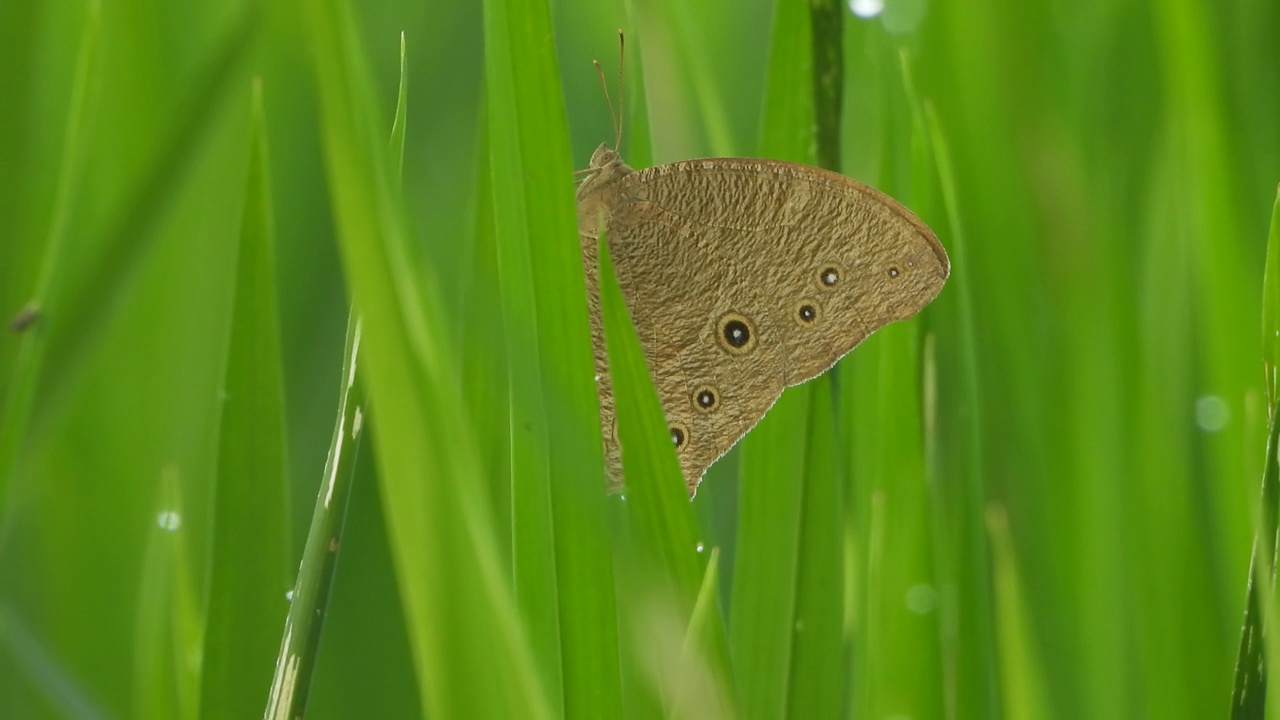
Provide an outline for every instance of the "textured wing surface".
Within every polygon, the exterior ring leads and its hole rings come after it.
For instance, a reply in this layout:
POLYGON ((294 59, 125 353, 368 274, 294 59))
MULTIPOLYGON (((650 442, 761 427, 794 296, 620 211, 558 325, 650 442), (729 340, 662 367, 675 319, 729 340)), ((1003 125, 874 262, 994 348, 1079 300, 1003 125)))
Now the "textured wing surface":
MULTIPOLYGON (((927 227, 893 199, 848 178, 807 166, 763 160, 720 158, 673 163, 629 174, 619 181, 608 211, 607 236, 619 279, 670 426, 687 482, 694 488, 704 471, 762 417, 787 385, 800 383, 820 374, 877 328, 915 314, 937 295, 950 270, 941 244, 927 227)), ((607 378, 602 379, 602 406, 608 391, 607 378)))

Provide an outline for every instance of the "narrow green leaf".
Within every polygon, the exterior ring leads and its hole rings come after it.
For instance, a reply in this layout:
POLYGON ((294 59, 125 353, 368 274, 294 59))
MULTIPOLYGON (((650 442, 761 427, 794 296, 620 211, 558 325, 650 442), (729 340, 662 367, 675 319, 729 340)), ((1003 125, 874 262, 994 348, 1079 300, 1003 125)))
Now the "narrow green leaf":
POLYGON ((787 717, 838 717, 845 706, 845 645, 843 615, 843 584, 832 580, 840 577, 844 567, 842 535, 844 518, 843 485, 836 480, 845 474, 838 451, 835 376, 829 372, 810 383, 805 490, 801 502, 792 628, 791 655, 788 683, 787 717))
POLYGON ((471 240, 463 250, 460 262, 464 280, 458 293, 467 318, 458 328, 461 338, 465 374, 464 397, 480 441, 482 460, 485 464, 497 526, 506 536, 499 541, 509 567, 511 563, 512 541, 512 482, 510 477, 512 444, 509 379, 505 325, 503 314, 503 294, 494 292, 494 278, 500 277, 496 243, 487 113, 479 113, 482 126, 478 135, 475 183, 471 216, 471 240))
MULTIPOLYGON (((365 446, 363 427, 366 398, 364 383, 356 372, 360 346, 359 317, 353 307, 348 316, 339 394, 338 415, 301 562, 277 659, 265 717, 302 717, 308 704, 311 681, 333 584, 339 548, 352 488, 365 446)), ((403 32, 400 37, 400 63, 401 79, 389 150, 398 183, 403 170, 404 132, 407 116, 406 44, 403 32)))
MULTIPOLYGON (((499 283, 503 289, 502 323, 506 336, 506 366, 509 373, 512 553, 516 594, 536 660, 535 666, 555 711, 564 713, 564 685, 560 619, 558 605, 552 488, 552 435, 572 434, 572 424, 553 433, 545 394, 542 346, 540 342, 538 291, 535 276, 528 189, 554 183, 554 179, 531 181, 526 172, 522 125, 547 120, 539 115, 524 122, 518 115, 521 87, 515 71, 531 58, 516 55, 511 29, 506 0, 485 2, 486 93, 489 160, 499 283)), ((565 240, 574 237, 566 217, 553 218, 543 237, 565 240)), ((563 158, 550 157, 553 167, 533 167, 534 172, 555 173, 555 164, 564 165, 563 173, 570 173, 563 158)), ((539 56, 545 48, 528 42, 524 49, 539 56)), ((563 137, 555 128, 543 128, 548 136, 563 137)), ((567 200, 549 200, 552 206, 567 206, 567 200)), ((523 82, 547 82, 544 75, 523 82)), ((537 99, 528 99, 537 108, 537 99)))
POLYGON ((1274 408, 1280 400, 1280 310, 1280 191, 1274 204, 1267 246, 1266 263, 1264 274, 1262 314, 1262 355, 1268 406, 1274 408))
POLYGON ((34 297, 27 304, 21 314, 5 324, 23 331, 0 417, 0 536, 4 536, 9 517, 7 510, 12 479, 16 471, 21 447, 31 418, 33 402, 44 371, 49 331, 45 326, 56 319, 61 308, 56 305, 61 296, 69 223, 79 201, 79 188, 84 172, 86 149, 81 137, 89 118, 88 97, 97 78, 96 50, 100 23, 100 4, 90 1, 78 50, 69 111, 66 120, 52 223, 46 240, 34 297))
POLYGON ((707 699, 699 708, 731 709, 736 706, 722 619, 715 604, 707 605, 714 596, 702 595, 704 569, 700 567, 699 548, 692 511, 664 416, 610 258, 606 237, 598 242, 601 303, 626 481, 626 529, 618 536, 621 572, 629 581, 622 586, 630 593, 621 607, 632 634, 631 648, 658 655, 647 658, 651 677, 668 715, 678 709, 679 699, 692 693, 707 699), (703 616, 693 623, 700 596, 703 616))
MULTIPOLYGON (((812 390, 811 384, 789 389, 743 442, 735 568, 732 588, 730 637, 735 669, 746 717, 763 718, 786 716, 792 668, 799 567, 809 559, 800 557, 804 518, 805 486, 808 482, 807 451, 812 390)), ((838 476, 828 476, 824 481, 834 483, 838 476)), ((828 583, 838 592, 844 589, 835 583, 828 583)))
MULTIPOLYGON (((842 416, 848 419, 846 448, 850 466, 848 534, 857 538, 854 565, 858 595, 847 602, 856 611, 851 683, 860 690, 854 695, 854 713, 873 715, 945 716, 947 675, 943 655, 944 613, 949 610, 939 577, 937 560, 939 511, 927 460, 937 441, 929 432, 925 342, 921 329, 933 308, 920 317, 880 329, 840 368, 851 372, 842 376, 842 416)), ((905 201, 909 191, 912 209, 926 208, 932 170, 928 163, 922 124, 915 122, 903 133, 892 120, 886 126, 880 165, 882 169, 881 189, 905 201)), ((907 76, 888 83, 884 111, 892 118, 910 118, 914 96, 907 76)))
MULTIPOLYGON (((830 376, 787 390, 761 423, 743 440, 736 560, 733 578, 731 640, 737 680, 746 717, 830 717, 838 714, 846 701, 841 686, 845 656, 839 613, 844 585, 830 580, 842 572, 840 465, 835 457, 835 421, 830 376)), ((841 37, 839 13, 832 28, 828 5, 776 2, 768 80, 762 124, 761 153, 767 157, 812 163, 819 156, 832 165, 839 156, 837 137, 828 131, 815 138, 818 116, 824 117, 823 128, 838 127, 842 87, 828 81, 842 72, 827 65, 839 62, 841 37), (814 28, 822 30, 822 46, 815 45, 814 28)))
MULTIPOLYGON (((76 679, 71 669, 66 666, 53 648, 48 647, 38 628, 31 626, 26 619, 13 614, 8 606, 0 604, 0 642, 18 669, 22 671, 21 678, 46 704, 41 709, 56 710, 58 717, 87 718, 105 718, 111 716, 96 699, 76 679)), ((15 713, 22 713, 25 708, 19 708, 15 713)), ((170 713, 167 717, 181 717, 170 713)))
POLYGON ((400 69, 396 110, 392 126, 390 145, 390 160, 394 176, 398 182, 402 180, 403 174, 405 140, 407 121, 407 99, 408 95, 407 58, 405 33, 401 32, 399 50, 400 69))
POLYGON ((288 498, 284 424, 284 396, 277 303, 274 219, 260 81, 253 84, 253 125, 228 356, 225 375, 214 500, 212 554, 202 670, 201 713, 207 717, 245 717, 258 714, 266 695, 282 619, 287 609, 289 550, 288 498))
POLYGON ((681 650, 680 673, 670 717, 707 719, 735 717, 734 706, 725 703, 731 696, 727 691, 715 692, 717 682, 703 658, 706 649, 724 645, 722 614, 720 610, 719 548, 711 548, 701 584, 681 650))
POLYGON ((991 535, 994 587, 993 599, 997 609, 995 614, 1000 624, 999 632, 1000 656, 1003 660, 1000 667, 1005 676, 1002 685, 1004 692, 999 707, 1008 718, 1033 718, 1052 717, 1046 689, 1043 683, 1045 669, 1037 652, 1033 618, 1022 588, 1025 580, 1019 570, 1018 559, 1004 510, 997 507, 988 511, 988 525, 991 535))
POLYGON ((622 711, 612 563, 607 536, 600 422, 581 247, 572 202, 572 168, 548 3, 490 0, 484 3, 487 99, 495 234, 504 305, 503 316, 511 394, 513 553, 517 594, 552 704, 572 718, 614 717, 622 711))
POLYGON ((203 587, 203 578, 195 577, 189 540, 190 530, 186 522, 189 507, 182 495, 180 482, 173 472, 164 472, 159 482, 153 522, 147 536, 137 597, 133 697, 133 714, 137 717, 166 717, 192 720, 200 716, 202 674, 201 659, 207 612, 202 617, 201 598, 197 594, 203 587))
POLYGON ((1280 670, 1275 662, 1280 643, 1268 629, 1276 623, 1275 592, 1277 531, 1280 515, 1280 416, 1280 396, 1277 392, 1277 363, 1280 359, 1280 194, 1273 206, 1264 275, 1262 317, 1262 354, 1270 431, 1265 450, 1261 493, 1246 593, 1245 615, 1238 648, 1233 686, 1231 720, 1250 720, 1266 717, 1266 700, 1269 681, 1280 670))
POLYGON ((350 7, 342 0, 310 0, 305 9, 322 116, 322 138, 329 184, 347 280, 360 313, 364 362, 360 370, 375 404, 379 431, 374 435, 382 495, 424 710, 433 717, 551 717, 502 566, 483 484, 473 481, 482 471, 461 399, 460 380, 436 277, 415 257, 404 213, 386 155, 385 126, 377 119, 365 56, 360 51, 350 7))
POLYGON ((982 412, 978 355, 973 306, 972 274, 950 149, 935 109, 918 98, 911 75, 908 54, 900 53, 905 90, 911 106, 914 134, 933 165, 921 172, 937 179, 937 213, 925 217, 945 239, 953 270, 943 296, 930 312, 930 325, 939 329, 927 357, 952 359, 932 362, 925 370, 933 385, 925 394, 926 439, 931 484, 938 489, 935 536, 938 552, 939 579, 944 587, 956 587, 954 607, 941 606, 946 675, 960 715, 995 718, 1000 712, 998 653, 992 595, 993 577, 990 565, 986 511, 988 492, 983 471, 982 412), (964 421, 945 422, 947 408, 964 421))
POLYGON ((353 310, 349 315, 341 371, 337 419, 332 437, 295 583, 291 595, 264 715, 268 718, 296 718, 305 714, 310 695, 310 687, 333 584, 341 538, 357 469, 364 454, 366 396, 363 383, 356 371, 361 336, 358 316, 353 310))
POLYGON ((899 713, 921 717, 943 717, 943 677, 940 648, 939 587, 934 576, 934 547, 930 493, 926 482, 922 424, 921 347, 918 327, 913 323, 895 323, 879 331, 856 356, 856 381, 845 386, 845 407, 861 406, 854 420, 854 449, 860 456, 860 472, 853 501, 867 508, 859 513, 859 525, 866 528, 860 545, 864 553, 863 596, 853 600, 864 615, 858 623, 863 630, 855 644, 853 685, 862 689, 855 704, 856 712, 877 715, 899 713))
MULTIPOLYGON (((39 370, 22 369, 26 363, 16 363, 14 387, 24 393, 11 395, 0 431, 0 472, 8 472, 16 458, 12 449, 21 440, 36 387, 49 388, 49 396, 41 398, 41 414, 57 412, 71 383, 110 323, 105 320, 133 288, 132 281, 160 234, 154 231, 172 204, 212 131, 240 88, 236 81, 244 79, 256 27, 256 6, 250 5, 237 18, 219 44, 203 73, 196 79, 176 118, 162 130, 165 140, 135 187, 130 188, 108 224, 100 230, 104 239, 83 242, 94 256, 86 265, 94 270, 76 286, 67 286, 59 274, 52 271, 47 298, 37 299, 41 310, 40 333, 27 332, 27 342, 47 331, 46 350, 28 361, 39 370)), ((76 113, 84 113, 83 99, 76 101, 76 113)), ((92 63, 92 54, 87 47, 85 62, 92 63)), ((92 28, 86 28, 86 42, 92 39, 92 28)), ((75 172, 76 159, 66 171, 75 172)), ((77 97, 88 90, 80 87, 77 97)))

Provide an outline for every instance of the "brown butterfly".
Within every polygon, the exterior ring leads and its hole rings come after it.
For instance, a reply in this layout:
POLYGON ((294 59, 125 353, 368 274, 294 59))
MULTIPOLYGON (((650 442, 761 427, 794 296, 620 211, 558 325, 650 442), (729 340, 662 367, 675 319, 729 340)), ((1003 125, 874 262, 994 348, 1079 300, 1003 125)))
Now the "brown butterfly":
POLYGON ((621 459, 600 309, 596 256, 600 232, 605 232, 616 273, 664 411, 687 486, 693 494, 705 470, 761 419, 787 386, 802 383, 822 373, 874 331, 891 322, 914 316, 939 293, 951 269, 945 251, 928 226, 887 195, 836 173, 800 164, 763 159, 717 158, 682 161, 634 172, 615 151, 603 144, 594 153, 576 197, 589 304, 608 477, 613 487, 621 485, 621 459))

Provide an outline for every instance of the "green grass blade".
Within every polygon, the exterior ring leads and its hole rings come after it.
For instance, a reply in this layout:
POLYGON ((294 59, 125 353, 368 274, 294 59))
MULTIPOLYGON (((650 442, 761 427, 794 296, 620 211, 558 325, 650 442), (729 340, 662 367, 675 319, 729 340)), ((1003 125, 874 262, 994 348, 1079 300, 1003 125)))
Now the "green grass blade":
POLYGON ((950 358, 950 362, 938 362, 928 376, 935 379, 935 392, 925 400, 932 444, 930 472, 939 491, 937 541, 939 574, 943 585, 956 588, 954 608, 942 607, 945 660, 958 715, 995 718, 1000 714, 996 638, 986 512, 988 489, 983 471, 981 383, 967 242, 959 202, 951 152, 935 107, 922 103, 916 94, 904 52, 902 60, 916 131, 923 139, 934 166, 928 174, 936 173, 940 210, 937 218, 925 216, 946 241, 954 272, 932 314, 938 327, 935 358, 950 358), (949 409, 965 418, 962 423, 945 422, 949 409))
POLYGON ((1276 673, 1278 641, 1266 628, 1276 621, 1275 605, 1275 567, 1277 527, 1280 514, 1280 463, 1277 459, 1280 448, 1280 396, 1277 392, 1277 363, 1280 359, 1280 193, 1272 210, 1263 285, 1262 326, 1262 355, 1270 430, 1265 453, 1262 487, 1246 592, 1244 621, 1238 646, 1232 695, 1231 719, 1242 720, 1266 717, 1266 700, 1269 681, 1276 673))
POLYGON ((926 482, 922 433, 921 347, 918 328, 911 323, 897 323, 880 330, 854 357, 855 381, 845 385, 844 404, 858 409, 850 424, 857 471, 853 500, 862 535, 858 543, 862 552, 861 595, 852 602, 861 609, 860 634, 855 640, 853 686, 863 689, 854 706, 860 714, 902 713, 923 717, 943 717, 943 677, 940 653, 939 592, 934 575, 930 496, 926 482))
MULTIPOLYGON (((1000 624, 998 636, 1002 670, 1004 674, 1003 692, 997 711, 1011 718, 1043 718, 1054 717, 1044 685, 1045 668, 1036 651, 1032 614, 1021 586, 1024 581, 1018 568, 1018 561, 1008 525, 1007 515, 999 507, 988 511, 988 524, 990 528, 994 585, 994 599, 997 609, 995 614, 1000 624)), ((972 707, 974 703, 969 702, 965 705, 972 707)))
POLYGON ((1280 193, 1273 207, 1270 230, 1268 239, 1265 272, 1263 287, 1262 323, 1262 355, 1268 406, 1275 407, 1280 396, 1280 193))
POLYGON ((27 318, 15 317, 8 325, 16 331, 23 324, 23 335, 16 354, 0 417, 0 546, 7 533, 9 498, 13 477, 17 469, 20 451, 31 418, 34 401, 44 368, 48 342, 47 318, 42 323, 38 315, 52 314, 55 319, 59 309, 54 304, 61 295, 70 219, 78 199, 78 189, 83 176, 86 150, 82 137, 85 125, 89 120, 88 97, 96 77, 96 50, 100 25, 100 4, 90 1, 81 37, 72 89, 71 105, 66 121, 54 208, 54 218, 45 242, 43 258, 33 297, 22 311, 27 318))
MULTIPOLYGON (((353 308, 348 317, 336 422, 297 578, 293 589, 264 717, 303 717, 310 698, 311 682, 333 585, 339 548, 351 495, 365 448, 363 427, 366 398, 364 383, 356 372, 359 354, 359 318, 353 308)), ((400 37, 400 80, 396 111, 389 146, 390 159, 398 183, 402 175, 405 128, 407 117, 406 43, 403 32, 400 37)))
MULTIPOLYGON (((161 142, 137 187, 131 187, 110 223, 102 230, 103 240, 84 243, 94 257, 85 265, 93 269, 73 287, 55 282, 40 314, 47 320, 47 348, 38 379, 40 388, 50 387, 49 395, 42 398, 41 416, 62 410, 63 394, 90 354, 89 349, 101 339, 109 316, 131 289, 131 282, 157 240, 156 229, 183 184, 224 110, 231 105, 232 92, 245 86, 236 82, 245 79, 246 63, 254 37, 256 15, 252 6, 236 18, 202 73, 192 84, 193 89, 175 120, 166 129, 161 142)), ((5 442, 17 442, 21 437, 24 412, 16 402, 12 421, 5 419, 5 442)))
MULTIPOLYGON (((76 682, 69 669, 59 662, 56 652, 45 646, 37 629, 30 627, 24 618, 16 617, 7 606, 0 606, 0 640, 22 678, 39 696, 41 703, 6 698, 7 704, 5 710, 15 717, 31 717, 43 713, 48 716, 95 719, 111 717, 103 708, 101 703, 76 682)), ((166 717, 180 717, 173 713, 166 717)))
POLYGON ((1194 486, 1186 491, 1184 518, 1204 517, 1219 533, 1212 544, 1192 523, 1178 523, 1183 529, 1153 562, 1153 578, 1165 592, 1152 593, 1152 620, 1164 626, 1189 612, 1213 619, 1182 637, 1160 636, 1153 630, 1147 649, 1149 712, 1158 715, 1186 712, 1202 715, 1221 711, 1222 704, 1208 698, 1230 693, 1230 676, 1192 648, 1228 646, 1238 631, 1239 608, 1208 597, 1189 602, 1169 602, 1178 587, 1220 586, 1239 581, 1247 566, 1250 536, 1240 518, 1248 516, 1253 483, 1239 481, 1254 474, 1247 471, 1245 447, 1262 446, 1261 423, 1246 423, 1245 401, 1257 385, 1257 349, 1252 340, 1257 329, 1261 254, 1245 250, 1242 218, 1247 217, 1237 198, 1244 189, 1235 178, 1235 115, 1226 101, 1225 74, 1213 72, 1215 61, 1235 40, 1211 29, 1214 10, 1197 2, 1176 0, 1154 15, 1155 47, 1160 56, 1160 79, 1170 107, 1168 156, 1175 173, 1188 181, 1170 189, 1178 208, 1177 221, 1191 242, 1196 365, 1193 386, 1197 404, 1220 408, 1229 419, 1199 436, 1199 452, 1223 481, 1208 495, 1198 495, 1194 486), (1180 547, 1209 554, 1203 563, 1188 564, 1177 553, 1180 547))
POLYGON ((629 646, 643 656, 629 658, 646 666, 653 693, 643 693, 647 701, 656 694, 668 716, 681 709, 681 698, 700 697, 697 708, 731 716, 735 703, 723 622, 717 607, 704 592, 704 575, 692 510, 670 441, 669 431, 609 256, 607 240, 600 238, 598 254, 601 306, 613 385, 626 482, 624 530, 616 534, 624 601, 619 603, 626 632, 630 632, 629 646))
POLYGON ((225 374, 214 503, 213 541, 202 668, 201 713, 207 717, 256 716, 266 696, 289 585, 288 500, 284 422, 284 394, 277 304, 274 217, 260 83, 254 83, 253 126, 228 357, 225 374))
POLYGON ((708 54, 711 50, 711 45, 701 39, 695 25, 691 5, 683 2, 659 2, 652 5, 662 18, 662 26, 674 30, 676 35, 676 50, 680 65, 688 70, 686 92, 691 93, 693 101, 697 103, 700 114, 706 129, 710 145, 715 155, 733 155, 734 142, 729 119, 729 110, 724 104, 721 93, 710 73, 712 65, 708 54))
POLYGON ((397 101, 392 127, 390 145, 390 161, 394 177, 400 182, 403 177, 405 138, 407 123, 407 107, 408 89, 407 58, 405 34, 401 32, 400 37, 399 52, 400 67, 397 101))
POLYGON ((303 717, 310 697, 310 687, 332 589, 342 534, 357 468, 365 458, 364 430, 366 399, 363 383, 356 372, 360 337, 359 320, 353 311, 349 317, 339 391, 338 417, 316 499, 279 646, 264 718, 303 717))
MULTIPOLYGON (((856 595, 847 602, 854 628, 851 684, 859 690, 852 701, 855 714, 883 715, 897 713, 925 717, 946 717, 947 674, 943 652, 945 597, 936 555, 940 546, 939 507, 928 459, 937 446, 937 435, 928 424, 927 369, 923 328, 936 309, 930 306, 920 317, 880 329, 841 368, 850 372, 841 376, 842 417, 846 419, 845 444, 851 475, 848 487, 846 536, 852 538, 856 554, 852 562, 856 595)), ((927 161, 923 123, 911 122, 914 98, 908 76, 890 72, 899 57, 888 43, 876 46, 883 82, 882 112, 886 118, 879 161, 880 189, 904 202, 918 214, 927 214, 932 169, 927 161)))
POLYGON ((581 251, 571 199, 572 175, 561 89, 553 44, 550 11, 546 3, 491 0, 484 4, 487 96, 494 214, 500 275, 506 301, 503 314, 511 376, 514 561, 517 592, 553 707, 562 705, 566 717, 611 717, 620 713, 621 701, 612 570, 605 516, 602 449, 581 251))
POLYGON ((704 659, 708 649, 724 646, 723 619, 720 606, 719 567, 719 549, 714 547, 710 552, 705 568, 703 578, 684 638, 679 665, 681 672, 674 695, 670 716, 678 718, 735 718, 732 705, 725 703, 732 696, 713 675, 714 668, 708 666, 704 659))
POLYGON ((838 453, 835 377, 829 373, 810 382, 805 493, 801 501, 794 606, 787 717, 838 717, 845 707, 846 649, 843 618, 844 584, 832 580, 840 577, 844 567, 842 484, 837 481, 845 471, 838 453))
POLYGON ((500 276, 496 244, 487 119, 487 113, 480 112, 482 126, 477 149, 477 169, 473 199, 471 241, 464 250, 461 269, 466 282, 460 292, 468 320, 459 328, 466 370, 464 397, 482 444, 481 457, 485 463, 497 525, 508 534, 501 544, 509 565, 513 544, 511 540, 512 484, 510 477, 512 439, 509 400, 509 373, 507 367, 502 295, 492 292, 492 279, 500 276))
MULTIPOLYGON (((835 457, 834 415, 830 377, 787 390, 761 423, 743 440, 736 554, 731 600, 731 637, 734 662, 744 710, 748 717, 831 717, 843 708, 844 644, 838 617, 844 585, 829 580, 842 572, 840 467, 835 457)), ((839 20, 830 28, 830 4, 817 7, 780 1, 774 5, 773 37, 762 126, 761 155, 774 158, 813 163, 818 156, 831 163, 840 156, 835 134, 825 131, 815 138, 816 129, 837 127, 842 88, 826 81, 841 74, 827 64, 841 62, 839 20), (813 28, 822 28, 821 44, 813 35, 813 28)))
MULTIPOLYGON (((516 64, 527 59, 514 57, 505 2, 490 2, 485 5, 486 92, 489 157, 498 276, 503 292, 502 320, 505 333, 510 397, 510 459, 512 551, 515 586, 522 617, 528 628, 536 666, 553 708, 563 714, 565 683, 556 590, 555 545, 551 491, 551 425, 544 390, 537 293, 526 186, 545 184, 528 180, 523 166, 522 127, 516 108, 519 86, 515 78, 516 64)), ((562 219, 546 237, 572 232, 562 219)), ((561 138, 554 128, 543 129, 561 138)))
POLYGON ((153 521, 146 540, 136 612, 133 707, 135 717, 168 717, 189 720, 200 717, 202 669, 200 661, 206 624, 199 594, 204 579, 196 576, 191 554, 190 527, 186 523, 189 506, 184 500, 179 480, 173 473, 166 472, 161 476, 153 521))
POLYGON ((347 280, 362 316, 364 364, 361 371, 377 406, 376 448, 382 493, 418 677, 423 709, 437 717, 547 717, 551 716, 501 564, 483 485, 473 482, 481 471, 458 387, 458 377, 436 280, 413 257, 404 215, 386 156, 385 126, 374 117, 371 87, 349 7, 342 1, 315 0, 306 6, 313 65, 320 94, 323 147, 347 280))

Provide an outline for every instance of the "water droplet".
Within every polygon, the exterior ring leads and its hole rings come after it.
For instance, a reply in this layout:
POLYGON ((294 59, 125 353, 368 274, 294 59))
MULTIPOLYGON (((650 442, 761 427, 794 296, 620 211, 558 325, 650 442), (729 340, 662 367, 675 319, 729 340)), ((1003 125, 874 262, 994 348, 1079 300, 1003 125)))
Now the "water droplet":
POLYGON ((918 584, 911 587, 906 593, 906 604, 909 610, 918 614, 927 614, 933 612, 937 605, 937 594, 932 586, 924 584, 918 584))
POLYGON ((1216 432, 1221 430, 1228 424, 1230 412, 1226 402, 1220 397, 1213 395, 1206 395, 1196 401, 1195 411, 1196 423, 1203 432, 1216 432))
POLYGON ((176 511, 162 511, 157 514, 156 518, 157 526, 163 530, 172 532, 177 530, 181 527, 182 521, 180 513, 176 511))
POLYGON ((696 552, 700 553, 704 551, 704 545, 701 541, 696 544, 696 552))
POLYGON ((850 0, 849 5, 852 12, 855 16, 865 19, 870 19, 879 15, 884 10, 884 0, 850 0))
POLYGON ((295 590, 291 589, 286 592, 286 598, 287 602, 292 602, 294 598, 294 591, 295 590))

